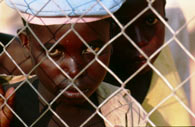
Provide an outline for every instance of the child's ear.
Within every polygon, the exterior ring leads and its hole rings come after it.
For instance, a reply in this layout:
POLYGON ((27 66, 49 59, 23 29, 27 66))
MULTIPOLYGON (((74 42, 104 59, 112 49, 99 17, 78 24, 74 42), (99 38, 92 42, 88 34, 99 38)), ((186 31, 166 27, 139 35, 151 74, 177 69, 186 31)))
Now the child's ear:
POLYGON ((27 36, 26 31, 22 31, 18 30, 19 32, 18 31, 18 36, 23 46, 24 46, 29 49, 29 41, 27 36))

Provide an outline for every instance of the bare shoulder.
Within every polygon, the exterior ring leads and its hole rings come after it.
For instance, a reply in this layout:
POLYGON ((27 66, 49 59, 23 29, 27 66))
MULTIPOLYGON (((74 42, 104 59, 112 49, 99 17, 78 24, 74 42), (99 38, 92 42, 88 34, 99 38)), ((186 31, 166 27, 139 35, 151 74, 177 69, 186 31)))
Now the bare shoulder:
POLYGON ((1 33, 0 34, 0 40, 1 44, 0 51, 0 74, 14 74, 16 75, 21 74, 18 69, 15 65, 14 62, 15 62, 26 72, 28 72, 28 69, 31 68, 31 63, 28 56, 26 55, 25 54, 25 50, 19 40, 17 36, 1 33), (3 52, 3 47, 2 47, 3 45, 5 49, 6 47, 6 52, 3 52))

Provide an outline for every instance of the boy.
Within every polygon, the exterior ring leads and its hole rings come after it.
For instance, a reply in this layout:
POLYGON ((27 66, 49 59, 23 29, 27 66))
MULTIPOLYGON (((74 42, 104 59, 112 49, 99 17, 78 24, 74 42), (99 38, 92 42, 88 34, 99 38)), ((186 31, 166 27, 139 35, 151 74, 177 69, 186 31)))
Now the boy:
MULTIPOLYGON (((126 30, 126 33, 142 48, 145 53, 149 56, 157 49, 162 45, 163 41, 164 32, 164 28, 163 24, 159 21, 155 15, 149 11, 145 15, 141 17, 139 21, 132 25, 133 26, 126 30), (149 32, 146 34, 141 33, 143 32, 140 25, 144 23, 148 24, 143 26, 141 27, 145 28, 149 28, 144 32, 149 32), (153 40, 148 45, 148 40, 153 40), (136 38, 133 37, 138 37, 136 41, 136 38), (152 39, 153 37, 154 35, 154 39, 152 39), (153 47, 152 49, 149 47, 153 47), (142 35, 143 34, 143 36, 139 36, 142 35), (140 22, 143 21, 145 22, 140 22), (131 31, 134 30, 136 31, 131 31), (149 30, 150 32, 147 31, 149 30)), ((147 2, 143 1, 133 0, 128 0, 124 5, 119 11, 115 14, 124 25, 138 13, 147 6, 147 2), (125 14, 126 15, 127 10, 128 11, 129 16, 125 17, 121 14, 125 14), (136 7, 140 7, 139 9, 136 7), (128 7, 129 11, 127 8, 128 7)), ((161 110, 156 110, 161 112, 159 113, 154 113, 156 118, 152 117, 153 120, 156 125, 179 125, 178 123, 174 123, 173 119, 171 117, 169 121, 166 118, 167 113, 162 112, 166 110, 159 111, 161 110), (161 114, 163 114, 162 117, 161 116, 160 118, 161 114)), ((37 41, 30 36, 31 40, 34 45, 30 45, 34 52, 36 49, 36 52, 31 53, 33 57, 33 62, 37 63, 39 60, 35 59, 37 55, 39 57, 45 56, 41 52, 40 48, 37 48, 41 46, 40 45, 35 43, 37 41), (41 53, 35 54, 33 53, 39 52, 41 53)), ((49 71, 51 66, 46 65, 48 62, 43 65, 42 69, 38 69, 39 75, 39 77, 49 73, 48 77, 53 80, 52 77, 55 77, 57 74, 52 71, 49 71), (49 76, 53 74, 53 76, 49 76)), ((56 50, 52 50, 50 51, 54 51, 49 54, 55 58, 55 60, 59 60, 60 56, 64 53, 61 51, 64 47, 58 46, 58 48, 53 48, 56 50)), ((155 2, 154 6, 157 10, 163 17, 164 13, 164 6, 163 1, 159 0, 155 2)), ((133 66, 128 66, 128 69, 136 69, 142 66, 138 63, 144 63, 144 57, 138 54, 138 58, 142 60, 137 60, 137 64, 133 63, 137 66, 136 68, 131 64, 129 64, 133 66)), ((76 75, 71 73, 72 72, 76 73, 75 69, 77 66, 75 67, 76 64, 69 62, 63 62, 70 65, 71 63, 71 67, 70 75, 74 76, 76 75)), ((24 35, 20 35, 21 40, 23 40, 24 44, 29 44, 27 43, 29 39, 25 36, 24 35)), ((130 52, 128 55, 134 59, 130 59, 128 60, 130 61, 135 61, 134 56, 135 53, 138 53, 132 48, 131 47, 133 53, 130 56, 130 52)), ((33 25, 29 25, 34 28, 32 30, 38 33, 40 32, 39 26, 33 25)), ((124 38, 119 38, 118 42, 125 42, 122 44, 129 44, 129 41, 127 40, 124 41, 124 38)), ((119 44, 118 46, 114 43, 113 42, 114 48, 114 53, 120 53, 118 52, 117 51, 117 47, 120 51, 119 44)), ((113 33, 111 33, 114 37, 118 31, 117 27, 111 29, 113 33)), ((96 28, 92 28, 97 31, 99 31, 95 29, 102 28, 101 27, 106 24, 105 22, 104 23, 99 25, 95 24, 96 28)), ((43 77, 42 82, 47 82, 43 84, 50 84, 51 81, 47 81, 47 77, 43 77)), ((48 31, 45 29, 58 29, 56 28, 48 27, 48 28, 44 28, 40 30, 45 33, 48 31)), ((46 37, 42 36, 41 38, 42 38, 41 42, 43 42, 47 40, 48 36, 46 37)), ((187 125, 188 124, 187 118, 181 122, 185 125, 187 125), (187 122, 182 122, 186 120, 187 122)), ((101 46, 100 47, 96 47, 96 45, 91 45, 93 46, 95 51, 99 50, 101 46)), ((134 72, 134 70, 127 70, 126 72, 130 73, 130 74, 134 72)), ((142 73, 148 72, 149 69, 145 69, 142 73)), ((78 60, 79 65, 83 65, 84 64, 80 63, 78 60)), ((143 81, 148 81, 146 77, 143 81)), ((71 40, 76 37, 72 36, 71 40)), ((52 44, 49 44, 48 47, 52 46, 52 44)), ((52 91, 51 89, 56 90, 52 88, 51 86, 50 91, 52 91)), ((140 104, 142 101, 142 99, 140 99, 140 104)), ((93 58, 91 55, 88 57, 93 58)), ((125 53, 123 52, 119 52, 123 54, 125 53)), ((66 68, 65 64, 64 66, 65 70, 66 68)), ((102 29, 105 31, 106 28, 102 29)), ((106 33, 103 34, 108 36, 106 33)), ((89 75, 96 74, 94 73, 93 73, 89 75)), ((88 33, 93 33, 92 31, 88 33)), ((87 49, 86 51, 91 51, 87 49)), ((126 50, 122 49, 124 50, 122 51, 128 51, 126 50)), ((74 54, 75 54, 74 52, 70 52, 74 54)), ((152 105, 152 109, 153 107, 155 105, 152 105)), ((64 85, 60 85, 61 87, 64 85)), ((67 60, 69 57, 68 55, 67 60)), ((140 82, 135 81, 138 83, 140 82)), ((158 100, 158 97, 154 97, 157 98, 158 100)), ((117 63, 117 61, 114 62, 117 63)), ((107 27, 109 26, 104 26, 107 27)), ((91 37, 93 36, 92 34, 91 37)), ((65 39, 68 40, 70 39, 65 39)), ((93 76, 96 77, 98 76, 93 76)), ((144 96, 146 95, 141 95, 144 96)))

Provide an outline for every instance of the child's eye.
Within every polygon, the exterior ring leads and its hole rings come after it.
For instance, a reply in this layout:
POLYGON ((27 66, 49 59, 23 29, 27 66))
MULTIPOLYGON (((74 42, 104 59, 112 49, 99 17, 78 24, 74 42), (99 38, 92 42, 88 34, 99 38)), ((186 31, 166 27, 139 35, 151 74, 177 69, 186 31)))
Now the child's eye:
MULTIPOLYGON (((93 52, 88 48, 86 50, 85 48, 82 52, 82 54, 89 54, 93 52)), ((101 48, 97 47, 90 46, 94 51, 95 52, 97 53, 100 49, 101 48)))
POLYGON ((158 23, 159 20, 157 20, 159 19, 153 16, 148 16, 147 18, 146 16, 145 22, 146 24, 151 26, 152 25, 156 25, 154 24, 158 23))
MULTIPOLYGON (((64 54, 63 50, 64 52, 64 49, 62 45, 59 44, 55 46, 52 50, 48 52, 49 56, 55 58, 62 56, 64 54)), ((53 43, 46 43, 45 46, 48 50, 53 46, 53 43)))
MULTIPOLYGON (((104 44, 104 42, 98 39, 99 40, 94 40, 89 43, 88 43, 90 47, 94 50, 95 53, 97 53, 104 44)), ((82 52, 83 55, 92 54, 93 52, 88 48, 84 48, 82 52)))
POLYGON ((52 50, 49 52, 49 55, 52 57, 58 57, 62 55, 64 53, 62 51, 56 48, 52 50))

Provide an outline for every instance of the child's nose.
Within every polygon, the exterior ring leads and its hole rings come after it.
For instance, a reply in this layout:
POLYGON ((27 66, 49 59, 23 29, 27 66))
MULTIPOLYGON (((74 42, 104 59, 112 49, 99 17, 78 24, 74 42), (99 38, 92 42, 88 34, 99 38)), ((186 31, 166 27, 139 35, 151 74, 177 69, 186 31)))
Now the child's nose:
POLYGON ((134 26, 135 38, 134 36, 135 40, 133 41, 138 42, 142 42, 142 39, 141 32, 138 26, 134 26))
POLYGON ((61 64, 61 68, 72 78, 74 78, 76 75, 77 77, 77 75, 81 70, 79 63, 78 64, 77 60, 70 56, 66 56, 66 58, 64 58, 63 62, 61 64))
POLYGON ((139 26, 135 25, 131 27, 129 32, 128 35, 130 35, 131 39, 140 47, 142 47, 148 44, 148 42, 144 34, 141 30, 139 26))

